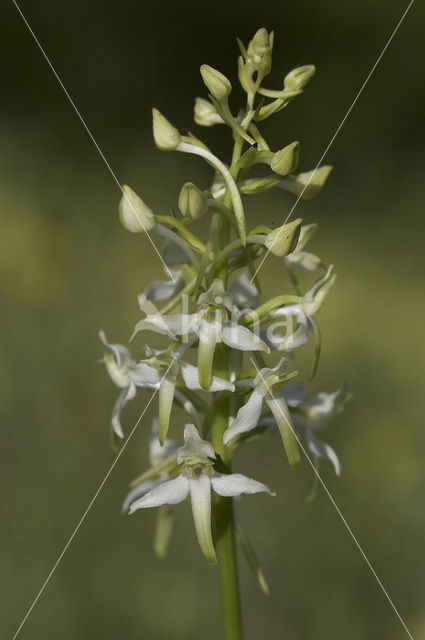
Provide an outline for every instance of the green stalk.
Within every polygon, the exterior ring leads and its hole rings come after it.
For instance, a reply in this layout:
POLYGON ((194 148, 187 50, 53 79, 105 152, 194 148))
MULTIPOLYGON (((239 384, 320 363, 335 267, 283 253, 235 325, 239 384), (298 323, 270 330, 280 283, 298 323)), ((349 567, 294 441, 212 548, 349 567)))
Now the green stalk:
MULTIPOLYGON (((237 565, 235 523, 233 508, 233 499, 220 496, 215 494, 214 511, 216 530, 216 550, 218 562, 223 624, 223 632, 224 640, 242 640, 243 636, 237 565)), ((211 419, 212 444, 217 455, 217 471, 224 473, 231 473, 231 467, 232 449, 223 445, 223 435, 228 426, 229 418, 229 395, 223 395, 216 400, 211 419)), ((217 344, 214 361, 214 374, 228 379, 230 372, 230 349, 223 344, 217 344)), ((237 179, 237 170, 235 166, 242 152, 243 140, 240 136, 236 135, 230 171, 233 179, 237 179)), ((230 222, 222 216, 219 239, 219 249, 223 249, 229 244, 231 229, 230 222)), ((217 275, 223 280, 225 287, 227 280, 227 265, 223 262, 217 275)), ((229 208, 233 205, 231 195, 228 189, 224 198, 224 205, 229 208)))
MULTIPOLYGON (((216 527, 216 549, 218 564, 223 622, 224 640, 243 640, 237 564, 235 526, 233 507, 233 499, 220 496, 215 494, 214 512, 216 527)), ((211 420, 212 436, 212 443, 217 455, 217 470, 222 473, 231 473, 231 450, 223 444, 223 435, 228 426, 229 406, 229 396, 218 397, 211 420)), ((230 356, 229 349, 222 344, 216 347, 214 374, 227 378, 229 372, 229 364, 230 356)))

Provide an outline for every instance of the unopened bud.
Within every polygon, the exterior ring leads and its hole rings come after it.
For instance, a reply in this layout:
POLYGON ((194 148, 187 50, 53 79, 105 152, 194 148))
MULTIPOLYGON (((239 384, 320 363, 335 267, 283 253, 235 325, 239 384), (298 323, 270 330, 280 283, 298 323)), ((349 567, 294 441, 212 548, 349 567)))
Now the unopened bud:
POLYGON ((152 111, 153 115, 153 133, 156 146, 160 149, 166 151, 174 150, 179 144, 181 137, 179 131, 156 109, 154 107, 152 111))
POLYGON ((304 65, 306 66, 297 67, 287 74, 284 80, 284 85, 285 89, 292 90, 303 90, 315 73, 315 65, 304 65))
POLYGON ((285 176, 295 171, 298 165, 299 159, 299 142, 295 141, 274 154, 271 163, 271 167, 274 172, 282 176, 285 176))
POLYGON ((183 186, 180 192, 178 200, 178 206, 180 211, 183 216, 193 219, 199 219, 207 212, 207 205, 204 197, 200 189, 194 184, 190 182, 186 182, 183 186))
POLYGON ((285 187, 296 195, 301 197, 304 199, 311 199, 319 194, 333 168, 331 165, 325 165, 309 172, 302 173, 295 177, 288 176, 287 181, 291 180, 291 184, 289 186, 285 185, 285 187))
POLYGON ((119 206, 119 214, 120 220, 124 228, 134 233, 149 232, 156 225, 155 217, 152 211, 132 189, 126 185, 122 186, 123 194, 119 206))
POLYGON ((251 57, 251 61, 263 77, 269 73, 271 68, 271 63, 273 43, 273 31, 269 35, 265 27, 258 30, 249 44, 248 49, 248 53, 251 57))
POLYGON ((294 251, 298 242, 302 221, 301 217, 293 221, 275 229, 267 235, 265 245, 270 252, 274 255, 280 257, 286 256, 294 251))
POLYGON ((221 117, 218 113, 214 105, 212 105, 209 101, 199 97, 195 99, 194 116, 195 123, 201 126, 206 126, 210 127, 218 123, 222 123, 223 121, 221 117))
POLYGON ((220 72, 208 65, 204 64, 199 68, 204 82, 213 97, 220 102, 226 99, 232 90, 232 86, 229 80, 220 72))

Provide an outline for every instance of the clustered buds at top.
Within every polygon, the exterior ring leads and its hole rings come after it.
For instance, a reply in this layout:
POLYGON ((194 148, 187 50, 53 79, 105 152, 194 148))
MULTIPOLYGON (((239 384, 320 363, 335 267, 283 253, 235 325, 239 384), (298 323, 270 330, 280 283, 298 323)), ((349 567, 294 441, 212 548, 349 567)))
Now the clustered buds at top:
POLYGON ((271 167, 274 172, 282 176, 286 176, 296 170, 299 160, 299 142, 295 141, 285 147, 281 150, 275 153, 271 161, 271 167))
POLYGON ((204 64, 199 68, 204 82, 211 94, 217 101, 221 102, 227 98, 232 89, 232 85, 225 75, 208 65, 204 64))
POLYGON ((179 194, 178 205, 180 211, 182 215, 190 219, 199 219, 207 212, 208 208, 206 200, 201 191, 196 185, 191 182, 187 182, 183 186, 179 194))
POLYGON ((286 256, 294 251, 298 242, 302 222, 302 218, 298 218, 298 219, 283 225, 275 229, 267 235, 265 243, 268 250, 274 255, 280 257, 286 256))
POLYGON ((154 107, 152 111, 153 115, 153 133, 156 146, 161 150, 168 151, 174 150, 179 145, 181 138, 179 131, 154 107))
POLYGON ((284 80, 284 85, 285 89, 296 91, 302 91, 311 79, 315 73, 315 65, 304 65, 296 68, 287 74, 284 80))
POLYGON ((123 194, 119 206, 119 215, 122 225, 128 230, 134 233, 148 232, 154 227, 156 223, 154 215, 152 211, 134 191, 129 186, 125 185, 122 188, 123 194))
POLYGON ((247 53, 248 53, 250 61, 253 65, 263 77, 269 73, 271 69, 273 42, 274 35, 272 31, 269 35, 265 27, 258 30, 249 44, 247 53))
POLYGON ((221 117, 218 113, 214 105, 212 105, 209 101, 199 97, 197 97, 195 101, 194 114, 194 119, 196 123, 201 126, 205 126, 209 127, 219 123, 224 123, 221 117))

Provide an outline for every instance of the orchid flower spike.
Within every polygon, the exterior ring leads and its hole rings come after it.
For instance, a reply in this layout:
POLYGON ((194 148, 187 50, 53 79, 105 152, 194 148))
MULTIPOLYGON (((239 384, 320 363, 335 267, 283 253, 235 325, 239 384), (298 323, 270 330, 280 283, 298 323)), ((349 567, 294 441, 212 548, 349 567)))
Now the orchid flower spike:
POLYGON ((200 295, 197 302, 198 308, 196 312, 192 314, 175 313, 167 315, 161 315, 152 304, 148 303, 144 297, 139 297, 139 305, 146 314, 146 318, 137 323, 133 335, 142 330, 148 329, 165 334, 172 338, 178 335, 189 339, 194 336, 199 336, 198 361, 199 382, 203 390, 209 390, 213 381, 212 372, 213 359, 216 345, 220 341, 232 348, 244 351, 260 350, 270 352, 269 347, 257 335, 247 328, 229 319, 229 313, 235 309, 232 298, 225 290, 221 280, 215 279, 211 284, 208 290, 200 295))
POLYGON ((244 493, 249 494, 263 492, 274 495, 266 485, 240 474, 220 474, 213 468, 216 457, 212 444, 201 439, 197 430, 193 424, 186 424, 184 431, 184 444, 177 452, 177 460, 181 467, 180 475, 174 479, 163 482, 130 505, 129 514, 133 513, 139 509, 180 503, 190 494, 193 515, 197 537, 202 551, 209 562, 215 564, 216 558, 211 529, 211 489, 221 496, 231 497, 240 495, 244 493))

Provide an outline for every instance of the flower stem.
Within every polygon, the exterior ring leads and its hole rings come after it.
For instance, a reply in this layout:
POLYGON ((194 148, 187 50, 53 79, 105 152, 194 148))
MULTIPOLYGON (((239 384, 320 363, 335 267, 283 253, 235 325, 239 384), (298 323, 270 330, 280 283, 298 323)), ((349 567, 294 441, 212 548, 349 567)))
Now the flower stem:
MULTIPOLYGON (((215 494, 214 512, 216 527, 216 550, 218 562, 223 623, 224 640, 242 640, 242 625, 237 566, 235 528, 232 498, 223 497, 215 494)), ((231 450, 223 444, 223 435, 228 426, 229 406, 229 398, 226 394, 217 399, 212 418, 212 443, 217 455, 216 469, 222 473, 231 473, 231 450)), ((228 375, 230 355, 228 348, 221 344, 216 348, 214 373, 223 376, 228 375)))

